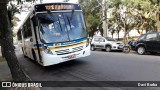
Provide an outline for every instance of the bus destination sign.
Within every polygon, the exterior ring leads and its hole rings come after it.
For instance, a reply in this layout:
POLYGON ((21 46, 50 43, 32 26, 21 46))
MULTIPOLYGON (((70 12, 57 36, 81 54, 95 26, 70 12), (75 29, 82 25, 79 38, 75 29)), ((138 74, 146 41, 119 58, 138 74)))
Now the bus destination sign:
POLYGON ((80 5, 76 4, 72 4, 66 3, 64 4, 60 3, 62 4, 56 3, 52 3, 54 4, 40 4, 35 6, 35 10, 36 12, 47 11, 52 11, 65 10, 81 10, 80 5))
POLYGON ((74 9, 73 5, 45 5, 46 10, 65 10, 68 9, 66 10, 70 9, 74 9))

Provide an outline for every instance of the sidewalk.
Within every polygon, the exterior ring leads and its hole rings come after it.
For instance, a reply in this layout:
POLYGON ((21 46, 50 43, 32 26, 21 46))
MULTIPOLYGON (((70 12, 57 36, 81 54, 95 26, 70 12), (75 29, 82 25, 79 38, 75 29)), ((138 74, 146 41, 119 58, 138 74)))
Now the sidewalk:
MULTIPOLYGON (((12 78, 9 67, 8 66, 6 61, 2 61, 1 63, 0 61, 0 81, 11 81, 12 79, 12 78)), ((10 90, 10 88, 0 88, 0 90, 10 90)), ((1 57, 1 52, 0 55, 1 57)))
MULTIPOLYGON (((10 71, 6 61, 2 61, 1 63, 0 61, 0 81, 11 81, 12 79, 10 71)), ((9 88, 1 88, 0 86, 0 90, 9 90, 9 88)), ((0 48, 0 58, 2 56, 1 51, 1 45, 0 48)))
POLYGON ((2 61, 4 62, 0 62, 0 81, 8 81, 12 80, 12 79, 9 67, 8 66, 6 61, 2 61))
MULTIPOLYGON (((8 66, 6 61, 2 61, 4 62, 0 62, 0 81, 8 81, 12 80, 12 79, 9 67, 8 66)), ((0 48, 0 56, 2 56, 1 51, 1 45, 0 48)))
MULTIPOLYGON (((12 77, 10 71, 10 70, 6 61, 2 61, 4 62, 0 62, 0 81, 12 81, 12 77)), ((0 90, 42 90, 39 88, 0 88, 0 90)), ((1 46, 0 49, 0 56, 2 56, 1 53, 1 46)), ((19 50, 21 49, 15 49, 15 52, 19 50)))
MULTIPOLYGON (((12 78, 9 67, 8 66, 6 61, 2 62, 0 62, 0 81, 12 81, 12 78)), ((0 90, 42 90, 39 88, 0 88, 0 90)))

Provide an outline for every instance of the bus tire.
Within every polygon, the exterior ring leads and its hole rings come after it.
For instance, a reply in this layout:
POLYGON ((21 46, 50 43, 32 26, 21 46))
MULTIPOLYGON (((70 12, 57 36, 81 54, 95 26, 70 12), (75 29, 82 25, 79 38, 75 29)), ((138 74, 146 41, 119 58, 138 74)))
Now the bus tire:
POLYGON ((35 50, 32 50, 33 60, 37 62, 38 62, 37 59, 36 55, 34 51, 35 50))
POLYGON ((21 50, 22 49, 23 56, 26 58, 25 54, 24 53, 24 48, 22 46, 21 50))
POLYGON ((24 51, 22 47, 21 49, 23 54, 24 54, 24 51))

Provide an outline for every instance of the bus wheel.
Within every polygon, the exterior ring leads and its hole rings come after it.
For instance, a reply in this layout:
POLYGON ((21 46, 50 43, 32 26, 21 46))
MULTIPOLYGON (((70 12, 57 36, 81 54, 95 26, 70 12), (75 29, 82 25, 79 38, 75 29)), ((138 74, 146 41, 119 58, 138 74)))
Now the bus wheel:
POLYGON ((24 51, 22 47, 21 49, 24 55, 24 51))
POLYGON ((22 49, 23 56, 26 58, 25 54, 24 53, 24 48, 22 46, 21 50, 22 49))
POLYGON ((33 49, 32 52, 32 53, 34 61, 38 62, 37 61, 37 58, 35 53, 33 49))

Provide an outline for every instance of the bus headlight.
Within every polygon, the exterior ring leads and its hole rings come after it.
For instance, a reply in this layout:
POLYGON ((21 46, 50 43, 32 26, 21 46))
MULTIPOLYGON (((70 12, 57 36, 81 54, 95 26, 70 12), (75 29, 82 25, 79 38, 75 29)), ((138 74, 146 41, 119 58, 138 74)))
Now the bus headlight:
POLYGON ((42 47, 45 53, 53 55, 52 51, 46 46, 44 46, 42 47))
POLYGON ((86 47, 90 44, 90 42, 88 38, 87 40, 86 47))

